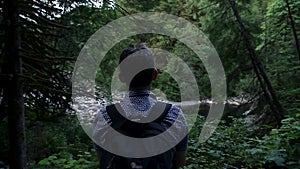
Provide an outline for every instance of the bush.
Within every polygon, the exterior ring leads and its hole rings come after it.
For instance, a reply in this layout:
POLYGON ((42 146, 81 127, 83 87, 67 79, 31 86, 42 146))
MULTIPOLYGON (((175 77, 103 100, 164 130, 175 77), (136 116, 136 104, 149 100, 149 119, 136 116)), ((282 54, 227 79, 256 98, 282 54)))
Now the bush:
POLYGON ((54 154, 42 160, 38 163, 38 168, 43 169, 53 168, 66 169, 85 169, 98 168, 98 163, 95 154, 96 154, 95 151, 87 152, 80 152, 75 156, 72 154, 68 152, 61 151, 61 152, 54 154))
POLYGON ((252 158, 247 161, 251 162, 248 166, 255 166, 254 164, 258 162, 258 161, 268 168, 276 168, 274 167, 293 169, 300 168, 300 141, 299 143, 300 137, 300 113, 296 117, 292 117, 282 120, 282 127, 278 129, 273 129, 269 135, 267 135, 261 139, 256 139, 256 147, 246 150, 252 158))
POLYGON ((191 131, 189 143, 189 148, 187 160, 187 165, 183 169, 204 168, 279 168, 284 168, 293 169, 300 168, 300 113, 295 117, 287 118, 282 121, 282 127, 278 129, 273 129, 271 133, 261 138, 253 138, 249 136, 250 130, 246 126, 242 119, 233 119, 233 121, 228 127, 222 122, 212 136, 203 144, 198 144, 199 128, 202 128, 203 121, 197 123, 191 131))
MULTIPOLYGON (((300 168, 300 112, 296 115, 282 120, 282 124, 281 128, 272 130, 270 134, 260 138, 252 137, 248 134, 251 133, 251 128, 246 126, 243 119, 232 118, 232 123, 228 124, 221 122, 214 133, 205 143, 199 144, 198 138, 204 123, 204 119, 199 117, 196 122, 190 133, 188 154, 187 159, 187 164, 183 169, 214 168, 243 168, 248 169, 255 168, 282 168, 293 169, 300 168)), ((64 169, 73 168, 98 168, 98 162, 92 142, 82 129, 75 117, 66 117, 54 122, 35 122, 27 127, 27 132, 28 160, 30 164, 29 168, 60 168, 64 169)), ((0 132, 2 137, 0 141, 2 159, 8 150, 7 132, 6 128, 7 122, 0 124, 1 128, 0 132)))
POLYGON ((82 168, 86 166, 94 165, 98 161, 94 149, 93 144, 91 140, 86 134, 80 126, 76 116, 68 116, 56 120, 56 122, 36 122, 32 123, 30 128, 27 131, 27 151, 28 160, 30 164, 29 168, 67 168, 71 166, 71 168, 82 168))

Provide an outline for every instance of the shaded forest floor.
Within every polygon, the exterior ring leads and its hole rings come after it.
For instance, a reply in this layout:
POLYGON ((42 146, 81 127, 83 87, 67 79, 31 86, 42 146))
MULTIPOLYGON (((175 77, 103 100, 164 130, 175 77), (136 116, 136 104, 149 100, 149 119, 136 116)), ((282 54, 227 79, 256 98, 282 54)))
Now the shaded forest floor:
MULTIPOLYGON (((272 129, 271 133, 260 138, 250 135, 252 129, 245 122, 243 118, 232 118, 230 125, 223 120, 212 136, 204 143, 198 144, 198 138, 205 119, 200 116, 190 132, 189 145, 186 169, 211 168, 296 168, 300 168, 300 113, 294 117, 284 118, 282 127, 278 129, 272 129)), ((69 116, 67 117, 62 117, 53 122, 28 121, 26 126, 27 142, 27 155, 29 164, 29 168, 60 168, 64 169, 71 168, 90 168, 97 168, 98 163, 95 150, 92 142, 82 129, 75 116, 69 116)), ((0 161, 7 162, 8 150, 8 135, 6 129, 7 122, 3 122, 0 126, 0 157, 0 161)))

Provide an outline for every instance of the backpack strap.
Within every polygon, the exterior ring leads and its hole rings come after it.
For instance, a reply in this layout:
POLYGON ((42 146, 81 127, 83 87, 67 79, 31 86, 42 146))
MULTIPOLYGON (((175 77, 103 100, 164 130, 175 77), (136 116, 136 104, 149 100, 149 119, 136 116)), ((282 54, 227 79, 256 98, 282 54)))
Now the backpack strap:
POLYGON ((106 107, 106 111, 107 111, 109 117, 110 117, 112 124, 111 122, 111 126, 115 129, 117 129, 121 128, 121 127, 126 121, 127 119, 121 114, 124 114, 124 112, 120 112, 120 114, 118 110, 123 111, 123 110, 120 105, 119 103, 115 103, 117 104, 110 105, 106 107))
POLYGON ((167 103, 161 102, 157 102, 153 108, 151 108, 150 113, 155 114, 156 114, 156 115, 160 113, 160 110, 164 110, 157 119, 153 120, 156 122, 160 122, 159 123, 163 121, 168 113, 172 106, 172 105, 167 103))
MULTIPOLYGON (((113 127, 115 129, 119 129, 126 123, 138 123, 129 120, 122 115, 126 115, 125 114, 119 103, 117 103, 106 107, 106 110, 111 120, 111 127, 113 127), (122 112, 119 112, 120 111, 122 112)), ((168 113, 172 106, 173 105, 166 103, 162 102, 158 102, 151 108, 150 113, 157 114, 159 114, 162 109, 164 110, 157 119, 154 120, 154 122, 156 122, 161 123, 164 119, 168 113)))

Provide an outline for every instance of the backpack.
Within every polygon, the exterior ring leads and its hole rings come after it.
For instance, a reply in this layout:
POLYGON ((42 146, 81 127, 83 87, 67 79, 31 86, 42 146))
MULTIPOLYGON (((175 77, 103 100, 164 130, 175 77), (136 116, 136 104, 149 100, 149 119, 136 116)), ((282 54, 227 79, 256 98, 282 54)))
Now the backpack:
MULTIPOLYGON (((167 127, 161 123, 168 113, 172 105, 161 102, 157 102, 151 109, 149 113, 160 113, 156 110, 160 110, 164 109, 163 113, 156 119, 151 122, 147 123, 140 123, 132 121, 127 119, 118 112, 118 110, 123 110, 115 107, 120 106, 119 104, 111 105, 106 107, 107 112, 111 120, 111 127, 113 128, 122 134, 132 137, 138 138, 142 138, 151 137, 159 134, 163 132, 173 124, 167 122, 167 127)), ((156 155, 151 157, 143 158, 131 158, 119 156, 109 152, 103 149, 100 165, 100 169, 161 169, 172 169, 173 165, 173 157, 175 152, 175 148, 171 148, 171 149, 161 154, 156 155)), ((114 140, 113 136, 110 140, 114 140)))

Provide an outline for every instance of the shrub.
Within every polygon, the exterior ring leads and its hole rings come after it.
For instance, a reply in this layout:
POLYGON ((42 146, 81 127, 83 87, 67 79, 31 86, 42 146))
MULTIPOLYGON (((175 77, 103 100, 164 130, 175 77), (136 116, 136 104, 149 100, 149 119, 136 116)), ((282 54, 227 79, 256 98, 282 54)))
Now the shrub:
POLYGON ((66 169, 86 169, 97 168, 98 166, 97 160, 95 154, 96 154, 95 151, 87 152, 78 152, 78 154, 76 155, 74 155, 68 152, 62 151, 61 152, 54 154, 42 160, 38 163, 38 168, 43 169, 53 168, 66 169))
POLYGON ((187 165, 183 169, 204 168, 279 168, 287 168, 289 169, 300 168, 300 119, 299 121, 300 113, 295 117, 287 118, 282 121, 282 127, 278 129, 273 129, 271 133, 261 138, 252 138, 249 134, 250 129, 246 127, 246 126, 242 119, 233 119, 232 123, 228 126, 223 123, 220 124, 214 133, 205 143, 199 144, 198 141, 199 130, 203 125, 203 120, 200 119, 202 122, 198 122, 191 131, 189 142, 189 147, 187 161, 187 165))

